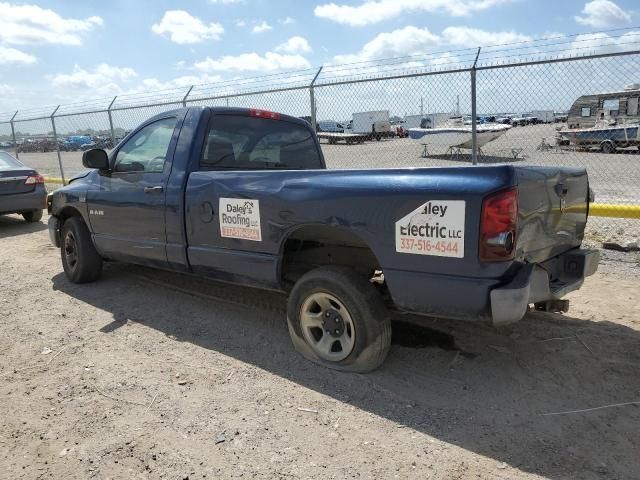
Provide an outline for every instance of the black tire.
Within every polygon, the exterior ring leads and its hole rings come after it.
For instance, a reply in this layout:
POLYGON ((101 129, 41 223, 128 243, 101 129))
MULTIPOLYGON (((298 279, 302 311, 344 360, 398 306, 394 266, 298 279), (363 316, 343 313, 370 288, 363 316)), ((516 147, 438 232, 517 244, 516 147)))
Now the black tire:
POLYGON ((64 222, 61 233, 61 255, 63 267, 66 275, 69 280, 74 283, 86 283, 95 281, 101 276, 103 260, 96 250, 93 244, 90 233, 83 221, 80 217, 71 217, 64 222))
MULTIPOLYGON (((346 267, 327 266, 315 269, 302 276, 295 285, 289 297, 287 309, 287 320, 289 332, 295 348, 302 356, 315 363, 339 371, 364 373, 374 370, 382 364, 389 351, 391 340, 391 326, 389 313, 380 294, 367 278, 346 267), (354 337, 352 348, 346 357, 335 361, 322 358, 307 339, 301 322, 304 307, 312 296, 318 294, 327 294, 338 300, 346 309, 349 321, 353 325, 354 337)), ((333 339, 320 327, 321 339, 326 335, 331 342, 333 339)), ((320 317, 323 317, 325 310, 320 310, 320 317)))
POLYGON ((608 142, 603 142, 601 145, 601 149, 602 153, 609 154, 614 153, 616 149, 614 144, 611 142, 606 141, 608 142))
POLYGON ((40 222, 43 216, 43 210, 39 209, 41 210, 37 210, 26 212, 25 211, 22 215, 25 221, 29 223, 31 223, 40 222))

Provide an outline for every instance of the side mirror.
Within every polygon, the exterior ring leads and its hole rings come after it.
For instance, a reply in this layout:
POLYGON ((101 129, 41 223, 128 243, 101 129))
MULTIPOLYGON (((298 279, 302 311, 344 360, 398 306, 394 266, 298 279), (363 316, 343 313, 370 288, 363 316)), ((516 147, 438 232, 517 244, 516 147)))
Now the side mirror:
POLYGON ((109 171, 109 161, 108 156, 105 150, 101 149, 92 149, 84 152, 82 157, 82 161, 83 165, 87 168, 93 169, 97 169, 103 171, 109 171))

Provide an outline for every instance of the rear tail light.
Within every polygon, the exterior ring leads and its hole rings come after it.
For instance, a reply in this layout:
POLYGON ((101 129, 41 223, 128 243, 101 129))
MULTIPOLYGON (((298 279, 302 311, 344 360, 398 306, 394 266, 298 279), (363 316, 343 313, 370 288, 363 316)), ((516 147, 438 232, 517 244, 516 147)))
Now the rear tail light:
POLYGON ((25 181, 25 185, 31 185, 44 184, 45 182, 44 177, 39 174, 35 174, 37 175, 28 176, 26 180, 25 181))
POLYGON ((280 118, 280 113, 264 110, 254 109, 250 109, 249 114, 250 116, 254 117, 271 119, 275 120, 279 120, 280 118))
POLYGON ((517 197, 517 190, 514 188, 494 193, 483 200, 480 229, 479 257, 481 261, 503 261, 513 259, 515 254, 518 210, 517 197))

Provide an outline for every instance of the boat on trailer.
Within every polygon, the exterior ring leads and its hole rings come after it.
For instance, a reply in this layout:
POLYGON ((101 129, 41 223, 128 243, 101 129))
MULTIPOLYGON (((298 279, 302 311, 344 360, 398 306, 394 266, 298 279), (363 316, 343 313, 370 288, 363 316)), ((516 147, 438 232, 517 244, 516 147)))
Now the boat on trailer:
POLYGON ((572 144, 578 147, 590 148, 597 147, 604 153, 613 153, 618 148, 624 148, 634 146, 640 146, 640 124, 637 123, 633 124, 611 125, 610 124, 604 125, 597 124, 589 128, 577 128, 560 130, 558 133, 572 144))
MULTIPOLYGON (((472 126, 465 125, 462 117, 453 117, 439 127, 431 128, 409 128, 408 133, 410 138, 422 144, 426 144, 448 148, 459 149, 472 149, 472 126)), ((492 141, 500 137, 510 129, 511 125, 492 123, 478 123, 476 127, 477 146, 480 148, 492 141)))

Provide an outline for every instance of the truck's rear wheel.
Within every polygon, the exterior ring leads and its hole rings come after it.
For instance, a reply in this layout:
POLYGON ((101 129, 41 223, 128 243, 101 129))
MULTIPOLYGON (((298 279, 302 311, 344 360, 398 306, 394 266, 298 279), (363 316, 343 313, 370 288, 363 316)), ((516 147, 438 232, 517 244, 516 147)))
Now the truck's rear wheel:
POLYGON ((63 267, 66 275, 69 280, 74 283, 85 283, 97 280, 101 274, 103 261, 93 245, 90 233, 86 226, 80 217, 73 217, 66 219, 63 225, 61 235, 61 254, 63 267))
POLYGON ((332 369, 354 372, 366 372, 374 370, 382 364, 389 351, 391 338, 391 327, 389 314, 380 294, 366 278, 347 268, 334 266, 317 268, 302 276, 295 285, 290 295, 287 312, 287 317, 289 332, 296 350, 309 360, 332 369))

